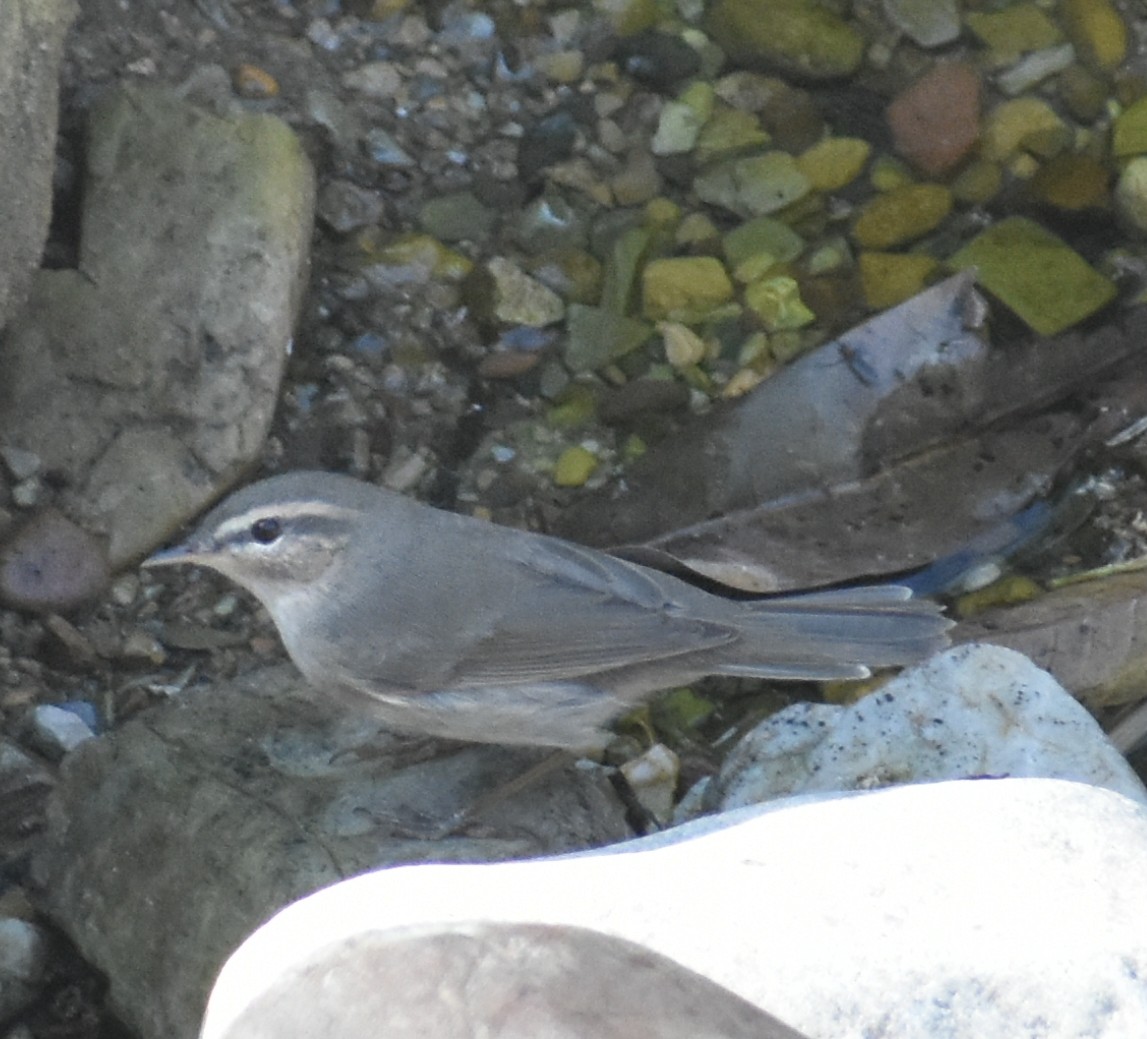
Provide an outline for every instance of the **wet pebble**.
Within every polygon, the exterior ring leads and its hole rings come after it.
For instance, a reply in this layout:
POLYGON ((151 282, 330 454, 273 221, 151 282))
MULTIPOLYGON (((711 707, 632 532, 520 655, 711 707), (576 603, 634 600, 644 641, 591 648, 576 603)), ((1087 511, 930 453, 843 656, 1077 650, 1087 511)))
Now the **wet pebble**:
POLYGON ((979 135, 980 101, 980 78, 972 66, 963 62, 941 62, 896 97, 889 106, 887 115, 897 151, 928 176, 940 176, 955 168, 971 151, 979 135))

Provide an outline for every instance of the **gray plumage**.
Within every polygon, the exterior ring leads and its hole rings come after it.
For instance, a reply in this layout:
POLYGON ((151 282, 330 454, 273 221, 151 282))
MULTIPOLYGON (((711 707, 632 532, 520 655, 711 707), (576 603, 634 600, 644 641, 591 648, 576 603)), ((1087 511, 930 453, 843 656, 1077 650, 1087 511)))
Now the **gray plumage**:
POLYGON ((400 729, 465 740, 589 749, 604 742, 604 725, 656 691, 708 675, 815 680, 864 677, 872 667, 907 664, 943 646, 947 624, 936 606, 894 586, 871 586, 746 602, 723 599, 666 574, 555 538, 523 532, 432 508, 376 486, 332 473, 296 472, 258 482, 230 496, 205 517, 185 543, 148 559, 148 566, 187 562, 210 566, 253 592, 267 607, 293 660, 312 685, 372 707, 384 722, 400 729))

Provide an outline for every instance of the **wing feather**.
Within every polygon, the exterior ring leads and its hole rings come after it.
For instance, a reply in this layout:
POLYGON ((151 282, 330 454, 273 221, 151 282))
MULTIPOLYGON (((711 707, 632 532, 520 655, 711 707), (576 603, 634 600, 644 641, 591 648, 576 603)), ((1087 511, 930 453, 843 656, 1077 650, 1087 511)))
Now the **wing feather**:
POLYGON ((505 565, 514 568, 515 601, 500 604, 483 636, 475 639, 454 666, 451 685, 460 688, 495 684, 573 679, 651 661, 693 653, 730 643, 739 636, 733 625, 692 615, 684 601, 694 590, 668 576, 564 542, 520 541, 505 565), (546 604, 561 602, 560 615, 554 616, 546 604))

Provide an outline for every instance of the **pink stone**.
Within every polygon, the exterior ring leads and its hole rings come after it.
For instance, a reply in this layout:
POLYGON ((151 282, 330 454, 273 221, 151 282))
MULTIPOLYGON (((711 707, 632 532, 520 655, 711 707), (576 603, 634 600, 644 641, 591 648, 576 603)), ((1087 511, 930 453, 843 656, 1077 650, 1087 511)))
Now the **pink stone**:
POLYGON ((975 70, 963 62, 942 62, 936 66, 895 98, 887 108, 887 117, 893 136, 896 150, 922 172, 930 176, 939 176, 951 170, 961 162, 975 144, 979 133, 980 103, 980 80, 975 70))

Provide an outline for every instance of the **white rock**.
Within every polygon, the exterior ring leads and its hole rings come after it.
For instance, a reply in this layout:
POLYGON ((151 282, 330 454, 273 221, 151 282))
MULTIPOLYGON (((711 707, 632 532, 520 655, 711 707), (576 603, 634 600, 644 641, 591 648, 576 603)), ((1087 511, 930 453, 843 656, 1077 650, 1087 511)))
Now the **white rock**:
MULTIPOLYGON (((815 1039, 1017 1039, 1038 1034, 1043 1039, 1141 1039, 1147 1014, 1147 808, 1108 790, 1059 780, 1005 779, 916 785, 841 797, 797 798, 705 820, 602 852, 533 861, 477 865, 419 865, 370 873, 332 886, 280 912, 245 942, 224 967, 209 1002, 201 1039, 232 1039, 257 1033, 231 1028, 249 1006, 320 951, 353 970, 355 953, 385 931, 408 937, 441 932, 446 925, 540 924, 586 928, 645 946, 729 989, 815 1039)), ((338 991, 338 969, 306 982, 338 991)), ((382 985, 374 996, 380 1021, 385 1018, 388 989, 382 985)), ((432 990, 425 1013, 437 1011, 432 990)))
POLYGON ((796 794, 864 789, 895 784, 975 777, 1036 776, 1077 780, 1110 789, 1147 803, 1144 786, 1089 713, 1048 674, 1019 653, 1000 647, 974 644, 955 647, 898 676, 879 691, 847 707, 805 703, 793 705, 765 720, 743 739, 705 791, 703 802, 708 808, 726 810, 796 794))
POLYGON ((39 750, 53 760, 57 760, 73 750, 82 743, 94 737, 92 729, 74 712, 52 705, 37 705, 31 713, 29 737, 39 750))

